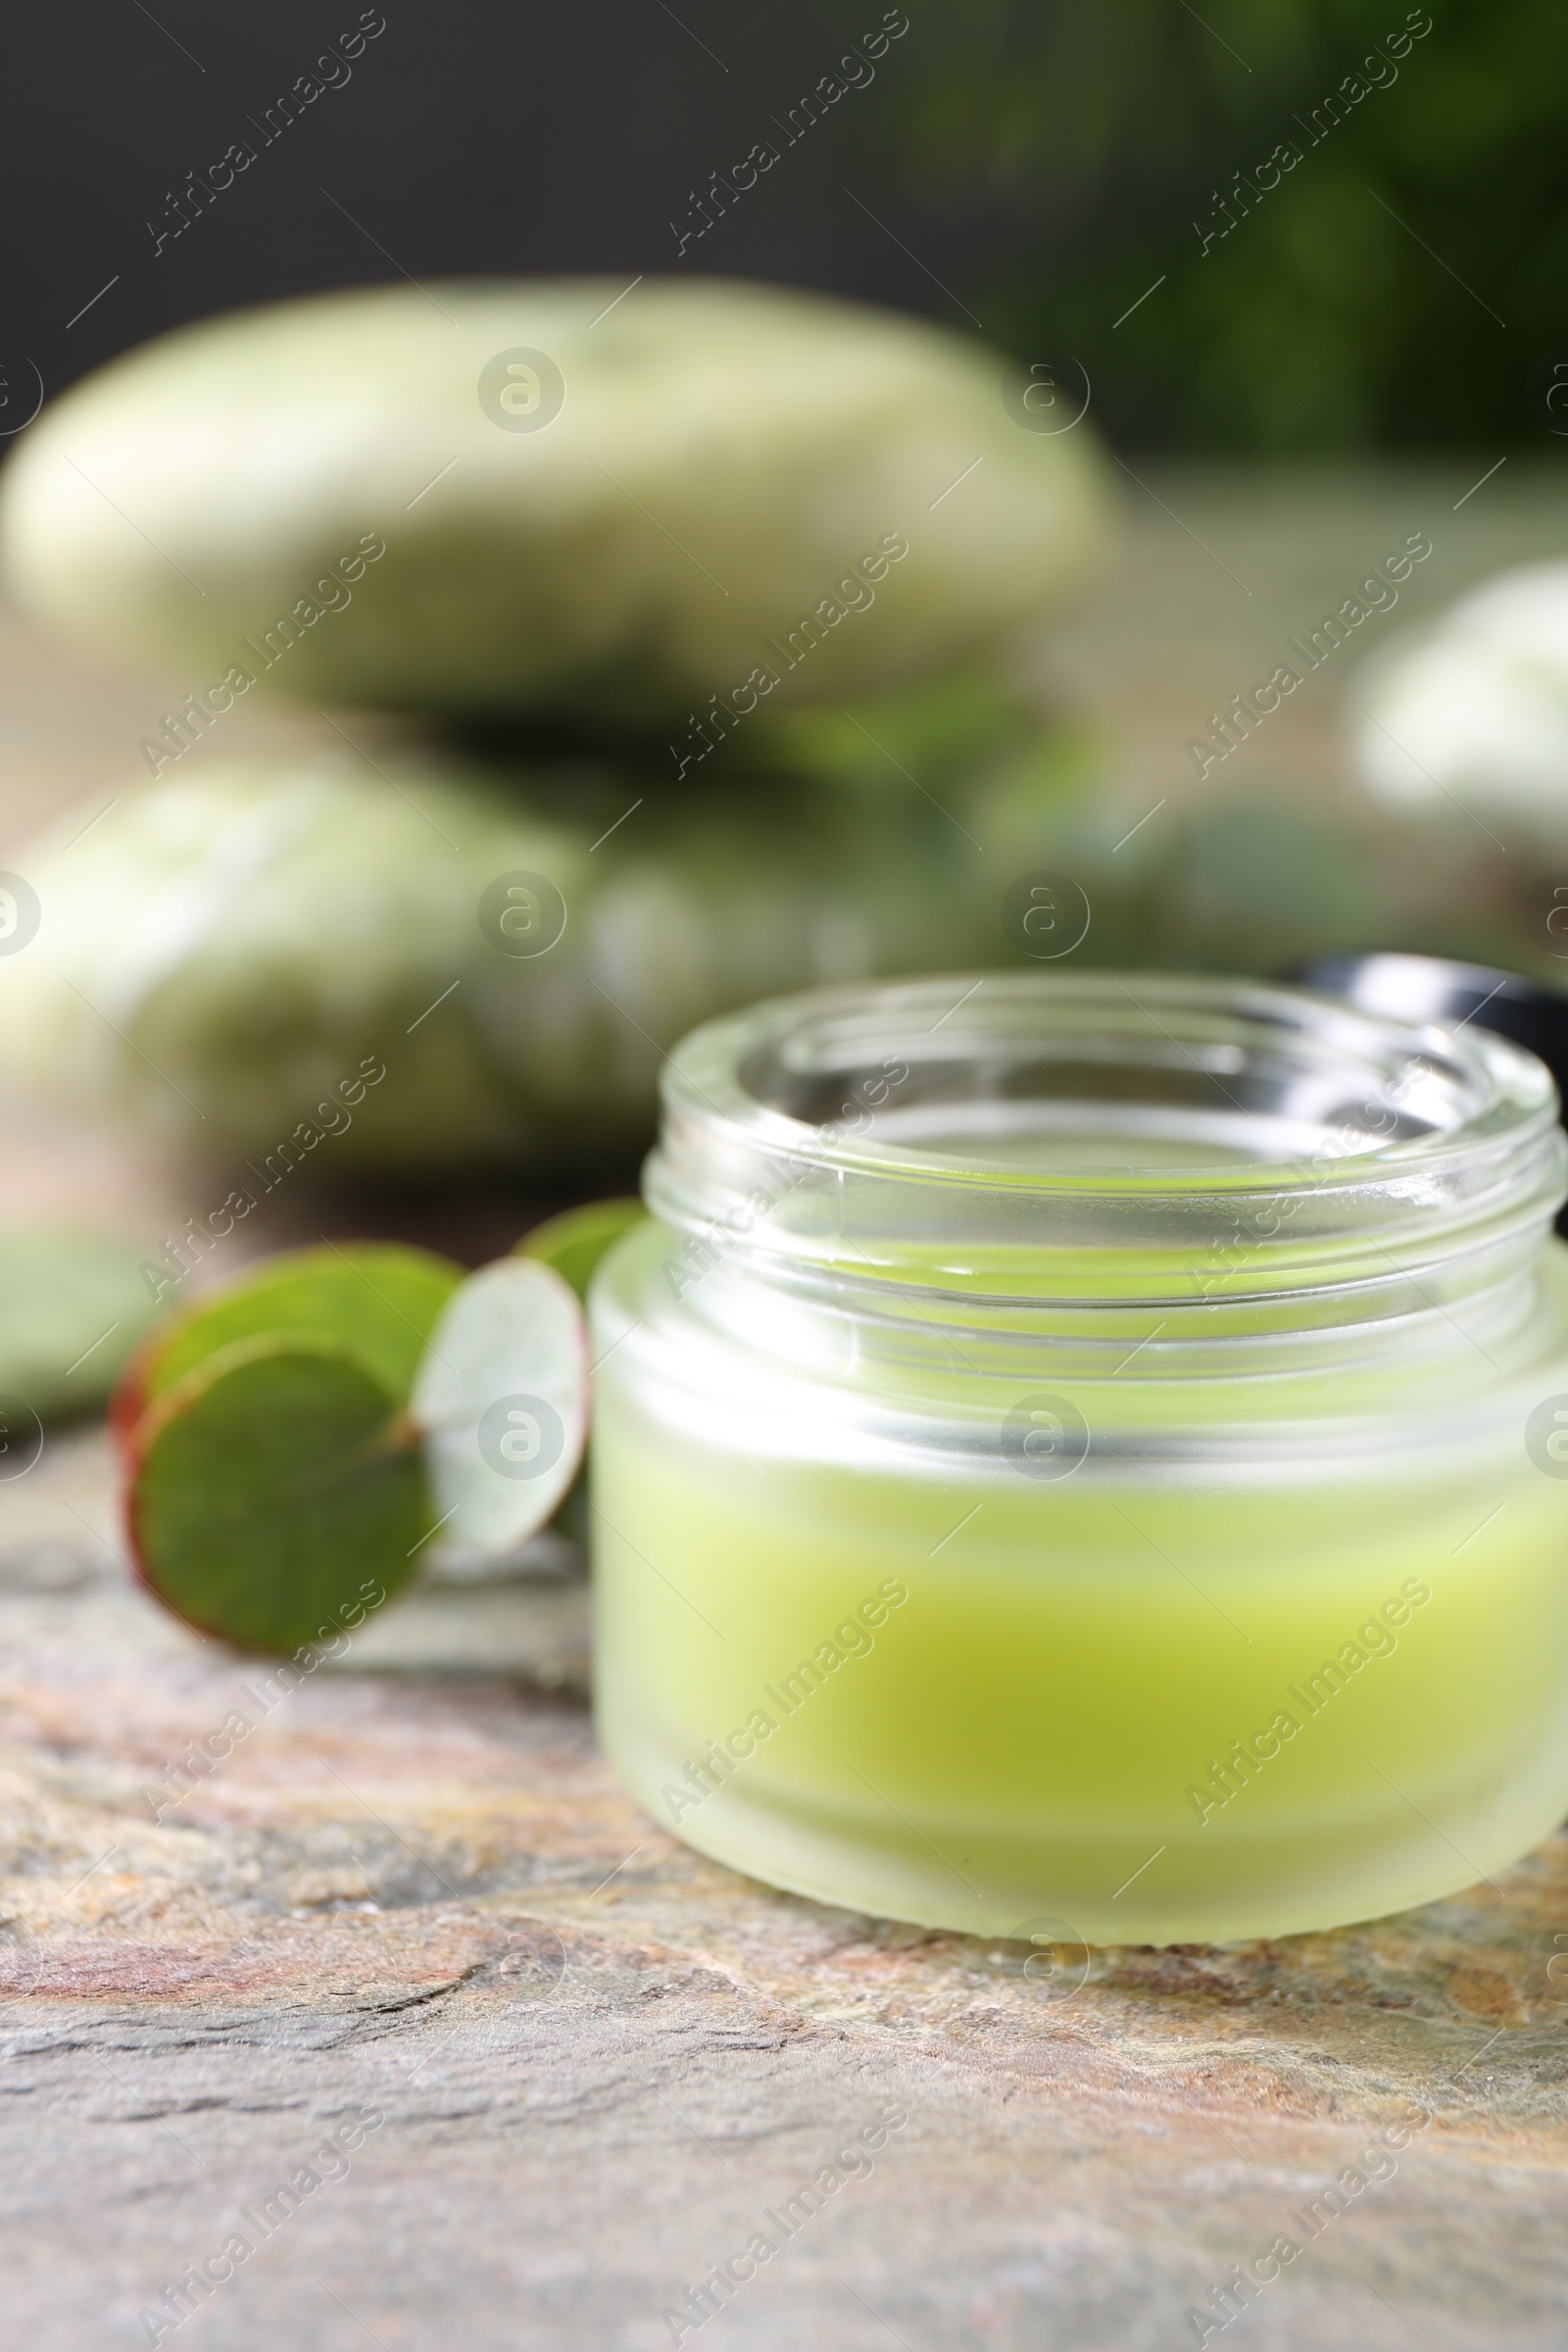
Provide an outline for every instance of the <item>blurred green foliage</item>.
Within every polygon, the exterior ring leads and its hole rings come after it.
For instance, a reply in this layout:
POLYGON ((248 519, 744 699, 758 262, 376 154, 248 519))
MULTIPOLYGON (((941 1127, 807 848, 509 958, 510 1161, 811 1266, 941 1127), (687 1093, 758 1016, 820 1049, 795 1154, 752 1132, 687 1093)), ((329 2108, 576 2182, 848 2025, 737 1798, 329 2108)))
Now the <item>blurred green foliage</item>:
POLYGON ((1552 446, 1527 399, 1526 378, 1544 354, 1568 351, 1568 13, 1557 0, 1436 0, 1414 12, 1392 0, 967 0, 964 7, 922 14, 872 133, 907 190, 932 213, 981 224, 994 260, 966 284, 988 333, 1028 359, 1076 357, 1091 374, 1097 418, 1125 447, 1266 452, 1399 446, 1552 446), (1246 191, 1282 141, 1301 154, 1270 192, 1246 191), (1379 46, 1429 21, 1402 58, 1379 46), (1165 281, 1119 325, 1112 323, 1161 276, 1165 281))

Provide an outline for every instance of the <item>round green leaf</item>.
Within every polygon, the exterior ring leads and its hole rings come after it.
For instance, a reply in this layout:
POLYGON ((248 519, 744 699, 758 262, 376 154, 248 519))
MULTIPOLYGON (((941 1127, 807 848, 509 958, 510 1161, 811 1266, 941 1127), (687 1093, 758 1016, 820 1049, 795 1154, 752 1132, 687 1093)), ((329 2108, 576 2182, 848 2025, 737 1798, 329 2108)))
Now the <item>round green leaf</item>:
POLYGON ((207 1357, 154 1402, 131 1437, 134 1465, 127 1517, 134 1555, 147 1586, 187 1623, 244 1646, 277 1652, 335 1638, 409 1581, 433 1523, 424 1469, 392 1391, 347 1349, 322 1337, 303 1334, 247 1339, 207 1357))
POLYGON ((589 1389, 586 1322, 576 1295, 558 1272, 537 1260, 513 1254, 471 1275, 454 1295, 434 1332, 414 1389, 413 1417, 421 1432, 436 1516, 463 1550, 498 1555, 514 1549, 547 1523, 572 1484, 586 1444, 589 1389))
POLYGON ((456 1261, 401 1245, 356 1244, 343 1249, 329 1245, 281 1253, 249 1270, 220 1293, 202 1297, 158 1327, 132 1360, 112 1408, 112 1425, 124 1442, 147 1406, 219 1350, 259 1336, 308 1333, 333 1342, 362 1361, 400 1405, 408 1401, 426 1340, 464 1273, 456 1261))
MULTIPOLYGON (((562 1212, 533 1228, 516 1246, 516 1254, 538 1258, 559 1271, 584 1302, 600 1263, 621 1237, 647 1220, 647 1211, 640 1198, 616 1198, 588 1203, 562 1212)), ((588 1466, 586 1449, 575 1480, 555 1513, 553 1524, 558 1532, 586 1546, 589 1531, 587 1489, 588 1466)))
POLYGON ((581 1300, 586 1301, 589 1285, 600 1262, 616 1241, 647 1218, 648 1211, 639 1198, 618 1198, 590 1202, 559 1213, 530 1230, 516 1245, 514 1254, 542 1261, 560 1273, 581 1300))

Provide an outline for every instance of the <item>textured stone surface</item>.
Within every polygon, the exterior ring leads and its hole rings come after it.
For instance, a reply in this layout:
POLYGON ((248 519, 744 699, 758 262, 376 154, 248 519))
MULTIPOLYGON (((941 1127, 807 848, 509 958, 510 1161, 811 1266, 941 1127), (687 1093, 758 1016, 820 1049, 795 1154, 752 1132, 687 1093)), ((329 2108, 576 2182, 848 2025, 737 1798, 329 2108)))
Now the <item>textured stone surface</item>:
POLYGON ((1233 2328, 1256 2348, 1560 2346, 1568 2325, 1565 2005, 1568 1840, 1558 1839, 1475 1895, 1347 1933, 1229 1950, 1102 1952, 1072 1998, 1022 1977, 1006 1949, 839 1913, 771 1892, 690 1853, 639 1814, 597 1754, 582 1699, 582 1589, 560 1581, 430 1591, 273 1705, 262 1671, 178 1628, 131 1586, 115 1556, 107 1453, 97 1436, 52 1439, 30 1477, 0 1493, 0 1780, 4 1797, 0 2120, 9 2184, 3 2230, 9 2339, 44 2352, 142 2341, 162 2289, 241 2230, 257 2249, 177 2332, 212 2346, 551 2347, 638 2352, 671 2342, 665 2312, 890 2103, 908 2119, 700 2333, 722 2346, 1131 2352, 1196 2340, 1185 2311, 1285 2232, 1304 2250, 1233 2328), (1312 2238, 1295 2216, 1411 2109, 1432 2120, 1312 2238), (164 1769, 237 1706, 256 1727, 183 1801, 152 1819, 164 1769), (265 2238, 253 2217, 341 2123, 376 2125, 265 2238))

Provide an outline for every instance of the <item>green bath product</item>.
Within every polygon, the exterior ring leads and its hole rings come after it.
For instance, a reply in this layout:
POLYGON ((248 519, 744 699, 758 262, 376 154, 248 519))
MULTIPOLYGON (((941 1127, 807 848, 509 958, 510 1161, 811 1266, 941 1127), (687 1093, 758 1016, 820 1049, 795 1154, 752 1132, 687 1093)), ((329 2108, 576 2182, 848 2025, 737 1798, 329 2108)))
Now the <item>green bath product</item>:
POLYGON ((988 655, 1078 585, 1104 533, 1105 489, 1091 427, 1045 431, 1002 357, 936 326, 818 296, 711 279, 448 282, 326 294, 185 326, 108 366, 46 412, 8 466, 0 537, 14 589, 43 620, 114 650, 180 664, 196 702, 193 728, 252 690, 412 710, 535 713, 663 732, 774 703, 838 702, 988 655))
POLYGON ((734 1867, 837 1905, 1027 1941, 1215 1941, 1326 1928, 1443 1896, 1513 1861, 1568 1808, 1568 1255, 1548 1231, 1565 1187, 1565 1147, 1544 1066, 1497 1037, 1402 1025, 1284 988, 1198 978, 1025 973, 815 993, 707 1025, 676 1052, 646 1193, 656 1218, 608 1258, 592 1294, 598 1377, 592 1454, 600 1726, 612 1756, 653 1818, 734 1867))
POLYGON ((228 1161, 214 1197, 230 1220, 277 1185, 385 1171, 440 1173, 502 1166, 548 1175, 623 1164, 651 1141, 662 1054, 698 1020, 776 989, 1006 952, 975 853, 945 813, 889 769, 894 789, 770 776, 652 790, 638 770, 588 760, 490 770, 434 753, 370 764, 325 754, 177 769, 122 794, 86 832, 77 810, 14 857, 43 909, 35 937, 0 963, 0 1063, 19 1080, 70 1106, 228 1161))

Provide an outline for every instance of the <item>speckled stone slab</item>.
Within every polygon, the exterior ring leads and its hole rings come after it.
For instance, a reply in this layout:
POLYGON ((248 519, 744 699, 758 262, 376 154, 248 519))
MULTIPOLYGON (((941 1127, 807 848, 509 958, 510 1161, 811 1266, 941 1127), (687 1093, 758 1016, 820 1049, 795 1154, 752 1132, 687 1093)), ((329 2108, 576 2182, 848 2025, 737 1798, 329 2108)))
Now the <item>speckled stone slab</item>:
POLYGON ((97 1435, 51 1440, 35 1471, 0 1492, 1 2065, 7 2340, 42 2352, 153 2342, 250 2347, 650 2352, 677 2341, 723 2347, 1097 2352, 1238 2341, 1259 2352, 1560 2346, 1568 2336, 1568 1838, 1464 1898, 1347 1932, 1236 1948, 1097 1952, 1082 1986, 1020 1975, 1016 1950, 814 1907, 705 1862, 640 1814, 598 1754, 583 1700, 585 1598, 571 1579, 426 1589, 297 1688, 183 1631, 135 1589, 118 1558, 107 1451, 97 1435), (233 1750, 204 1778, 178 1769, 188 1744, 228 1721, 233 1750))

